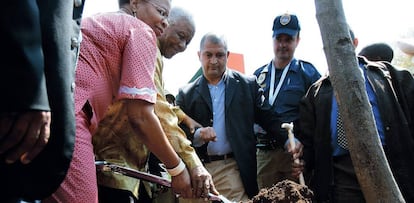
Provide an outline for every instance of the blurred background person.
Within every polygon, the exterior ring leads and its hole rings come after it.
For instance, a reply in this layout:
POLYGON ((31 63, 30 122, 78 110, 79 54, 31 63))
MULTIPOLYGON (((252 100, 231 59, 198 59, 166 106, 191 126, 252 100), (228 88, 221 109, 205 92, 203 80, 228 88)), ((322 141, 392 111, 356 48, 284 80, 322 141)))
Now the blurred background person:
POLYGON ((358 54, 359 56, 363 56, 369 60, 372 61, 386 61, 390 63, 392 62, 394 56, 394 52, 392 48, 388 44, 384 43, 376 43, 365 46, 358 54))
POLYGON ((0 56, 2 65, 2 73, 0 77, 1 91, 5 96, 0 103, 0 178, 4 184, 0 186, 2 202, 14 202, 39 200, 45 198, 55 191, 66 175, 72 156, 75 134, 75 122, 73 92, 74 88, 74 74, 80 42, 79 27, 83 5, 83 1, 37 1, 24 0, 5 2, 1 5, 0 19, 0 35, 4 42, 6 52, 0 56))

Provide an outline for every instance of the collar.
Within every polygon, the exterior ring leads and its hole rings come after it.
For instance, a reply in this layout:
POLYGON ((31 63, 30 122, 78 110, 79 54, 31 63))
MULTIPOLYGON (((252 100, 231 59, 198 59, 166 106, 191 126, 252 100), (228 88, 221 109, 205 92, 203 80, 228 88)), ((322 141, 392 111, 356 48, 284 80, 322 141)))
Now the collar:
MULTIPOLYGON (((269 70, 275 69, 273 64, 273 60, 272 60, 266 65, 265 65, 258 75, 256 81, 263 89, 265 86, 265 81, 271 82, 270 81, 270 80, 266 78, 270 78, 269 70)), ((289 70, 287 71, 291 71, 298 72, 303 64, 301 61, 294 58, 293 58, 285 68, 289 67, 289 70), (294 64, 296 65, 291 65, 294 64)))
POLYGON ((208 83, 208 87, 210 88, 216 86, 220 86, 224 84, 225 84, 226 80, 227 77, 225 73, 227 72, 225 72, 219 82, 216 84, 215 85, 208 83))
MULTIPOLYGON (((293 71, 298 72, 300 68, 300 64, 298 63, 301 63, 300 60, 298 60, 294 58, 287 64, 286 69, 289 65, 289 69, 290 67, 289 71, 293 71), (291 65, 294 64, 296 65, 291 65)), ((260 73, 260 74, 263 73, 267 73, 269 72, 269 68, 270 66, 273 70, 275 68, 274 65, 273 60, 272 60, 267 64, 269 65, 266 65, 260 73)))

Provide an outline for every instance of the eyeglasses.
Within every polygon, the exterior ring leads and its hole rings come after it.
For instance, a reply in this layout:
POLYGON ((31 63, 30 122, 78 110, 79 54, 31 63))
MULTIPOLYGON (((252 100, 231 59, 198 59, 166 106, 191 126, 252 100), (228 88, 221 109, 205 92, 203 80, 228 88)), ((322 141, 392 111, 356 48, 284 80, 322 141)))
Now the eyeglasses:
POLYGON ((147 0, 143 1, 150 4, 151 4, 163 19, 167 19, 169 15, 169 12, 167 10, 156 4, 151 1, 147 0))

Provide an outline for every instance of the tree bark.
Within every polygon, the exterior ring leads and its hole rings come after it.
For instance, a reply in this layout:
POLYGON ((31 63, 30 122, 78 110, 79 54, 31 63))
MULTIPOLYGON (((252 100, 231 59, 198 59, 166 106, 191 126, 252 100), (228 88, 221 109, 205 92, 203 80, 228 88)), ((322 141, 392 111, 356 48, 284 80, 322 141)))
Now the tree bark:
POLYGON ((330 77, 334 89, 334 93, 338 103, 338 107, 342 117, 348 143, 348 147, 358 180, 365 198, 367 202, 405 202, 397 185, 388 164, 377 132, 371 107, 368 101, 368 97, 366 92, 364 79, 359 68, 352 39, 351 39, 348 25, 345 18, 341 0, 315 0, 316 15, 320 29, 330 77))

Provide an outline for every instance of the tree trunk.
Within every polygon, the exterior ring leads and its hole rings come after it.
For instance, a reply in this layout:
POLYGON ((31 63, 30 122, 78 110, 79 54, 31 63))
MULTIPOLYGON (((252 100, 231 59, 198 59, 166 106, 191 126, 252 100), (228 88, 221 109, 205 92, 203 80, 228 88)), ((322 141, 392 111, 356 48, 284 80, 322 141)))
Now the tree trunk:
POLYGON ((322 38, 330 76, 338 104, 339 112, 341 113, 348 142, 348 147, 358 180, 365 198, 367 202, 405 202, 393 177, 380 142, 373 116, 372 110, 368 101, 368 97, 365 88, 364 79, 359 69, 354 46, 350 37, 348 25, 345 18, 341 0, 315 0, 316 14, 322 38))

